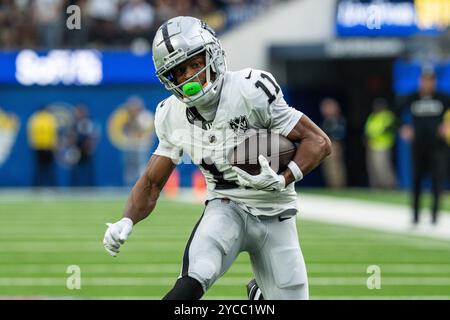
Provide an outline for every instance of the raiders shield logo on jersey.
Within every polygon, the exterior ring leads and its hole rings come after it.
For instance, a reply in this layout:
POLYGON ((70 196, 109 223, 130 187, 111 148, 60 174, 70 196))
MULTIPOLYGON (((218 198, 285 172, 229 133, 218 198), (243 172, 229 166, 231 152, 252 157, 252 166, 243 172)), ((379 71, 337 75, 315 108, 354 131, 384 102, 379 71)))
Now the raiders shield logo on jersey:
POLYGON ((249 123, 247 117, 248 116, 239 116, 229 121, 230 127, 230 128, 234 130, 235 133, 245 133, 249 128, 249 123))

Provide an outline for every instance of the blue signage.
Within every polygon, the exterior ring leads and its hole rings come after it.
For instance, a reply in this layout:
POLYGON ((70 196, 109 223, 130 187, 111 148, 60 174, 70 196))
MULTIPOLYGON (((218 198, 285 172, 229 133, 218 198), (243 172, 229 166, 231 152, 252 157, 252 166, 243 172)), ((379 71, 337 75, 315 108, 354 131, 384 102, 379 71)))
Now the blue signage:
POLYGON ((43 86, 65 85, 90 86, 105 84, 151 84, 158 83, 154 69, 151 53, 137 54, 126 51, 100 51, 88 49, 70 50, 64 50, 36 51, 28 49, 16 52, 0 52, 0 84, 14 84, 28 86, 34 85, 43 86))
POLYGON ((336 31, 338 36, 410 36, 415 34, 434 35, 438 34, 450 25, 450 0, 436 0, 432 1, 422 0, 341 0, 337 6, 336 23, 336 31))

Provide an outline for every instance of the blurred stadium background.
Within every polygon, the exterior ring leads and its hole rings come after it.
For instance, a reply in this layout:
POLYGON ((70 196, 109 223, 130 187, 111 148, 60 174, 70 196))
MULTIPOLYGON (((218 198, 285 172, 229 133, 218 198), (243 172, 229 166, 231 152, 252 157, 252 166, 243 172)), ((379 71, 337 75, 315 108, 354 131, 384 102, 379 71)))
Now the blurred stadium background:
MULTIPOLYGON (((274 74, 283 88, 287 102, 304 112, 333 135, 336 148, 331 162, 322 165, 297 185, 301 210, 298 221, 299 235, 308 269, 311 299, 450 299, 450 202, 448 170, 441 172, 445 180, 439 223, 431 225, 429 179, 424 179, 425 195, 421 224, 413 227, 411 211, 411 145, 397 134, 398 124, 409 117, 399 109, 398 98, 417 91, 421 72, 432 69, 436 73, 438 91, 450 95, 450 0, 188 0, 2 0, 0 4, 0 298, 100 299, 105 298, 159 299, 169 290, 178 275, 186 242, 202 211, 203 179, 192 164, 181 164, 170 179, 155 212, 137 227, 119 257, 113 259, 104 250, 101 242, 107 223, 119 219, 127 194, 157 144, 153 126, 153 116, 157 103, 168 95, 154 74, 150 49, 154 33, 162 21, 177 15, 192 15, 207 21, 219 34, 227 53, 228 68, 232 70, 250 67, 268 70, 274 74), (385 125, 394 131, 382 143, 382 148, 392 155, 392 169, 376 184, 377 171, 371 168, 367 122, 375 100, 395 114, 385 125), (73 277, 81 273, 81 288, 73 277)), ((252 278, 248 255, 242 254, 226 275, 206 294, 205 299, 246 299, 245 284, 252 278)))

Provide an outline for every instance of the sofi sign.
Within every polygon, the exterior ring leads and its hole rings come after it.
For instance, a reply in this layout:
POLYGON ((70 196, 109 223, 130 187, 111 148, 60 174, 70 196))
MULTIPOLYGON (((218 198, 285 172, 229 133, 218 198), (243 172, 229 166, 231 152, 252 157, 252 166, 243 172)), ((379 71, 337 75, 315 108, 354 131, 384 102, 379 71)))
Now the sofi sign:
POLYGON ((103 75, 101 56, 99 52, 92 50, 52 50, 42 56, 31 50, 24 50, 19 52, 16 58, 16 68, 15 77, 18 83, 25 85, 97 85, 101 83, 103 75))
POLYGON ((29 86, 33 85, 44 86, 64 85, 91 86, 106 84, 141 84, 160 85, 156 76, 150 52, 136 53, 125 50, 100 51, 91 49, 38 51, 26 50, 13 52, 9 51, 0 52, 0 84, 29 86))
POLYGON ((336 25, 337 34, 341 36, 407 36, 419 33, 430 34, 437 34, 450 25, 450 0, 364 0, 341 0, 337 6, 336 25))

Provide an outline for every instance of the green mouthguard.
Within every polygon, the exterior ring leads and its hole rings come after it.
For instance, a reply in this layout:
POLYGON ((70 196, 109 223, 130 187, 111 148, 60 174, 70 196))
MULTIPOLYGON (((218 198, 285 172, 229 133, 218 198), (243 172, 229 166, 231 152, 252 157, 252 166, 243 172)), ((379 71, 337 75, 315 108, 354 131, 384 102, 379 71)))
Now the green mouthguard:
POLYGON ((202 88, 201 84, 198 82, 190 82, 183 85, 182 89, 185 94, 189 96, 197 94, 202 88))

